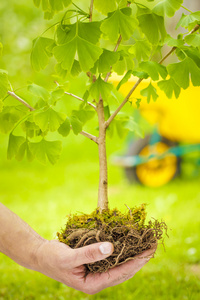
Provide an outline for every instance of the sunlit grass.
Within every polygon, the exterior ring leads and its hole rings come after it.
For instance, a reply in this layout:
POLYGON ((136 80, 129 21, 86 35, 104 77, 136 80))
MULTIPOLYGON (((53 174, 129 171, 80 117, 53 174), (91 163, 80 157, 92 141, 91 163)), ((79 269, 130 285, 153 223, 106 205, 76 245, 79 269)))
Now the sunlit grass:
MULTIPOLYGON (((125 204, 132 206, 142 203, 147 203, 148 218, 154 217, 165 220, 169 228, 169 238, 165 239, 166 253, 160 244, 155 258, 142 269, 134 278, 119 286, 108 289, 94 296, 87 296, 80 292, 75 291, 40 274, 24 269, 2 255, 0 269, 1 278, 0 291, 0 299, 66 299, 70 298, 75 299, 131 299, 167 299, 200 299, 200 268, 199 264, 200 258, 200 221, 199 217, 200 203, 199 177, 194 180, 178 179, 172 182, 163 188, 151 189, 138 185, 129 185, 125 179, 122 170, 109 164, 109 192, 110 206, 126 210, 125 204)), ((1 171, 0 176, 1 186, 0 193, 2 202, 26 221, 40 234, 47 239, 56 238, 56 233, 64 223, 67 214, 77 212, 89 212, 95 209, 97 201, 98 178, 97 147, 83 138, 71 137, 65 146, 61 159, 56 166, 43 166, 36 162, 30 164, 25 162, 19 163, 14 161, 10 162, 2 158, 6 151, 2 149, 1 171)), ((120 140, 109 142, 108 156, 120 147, 120 140)))

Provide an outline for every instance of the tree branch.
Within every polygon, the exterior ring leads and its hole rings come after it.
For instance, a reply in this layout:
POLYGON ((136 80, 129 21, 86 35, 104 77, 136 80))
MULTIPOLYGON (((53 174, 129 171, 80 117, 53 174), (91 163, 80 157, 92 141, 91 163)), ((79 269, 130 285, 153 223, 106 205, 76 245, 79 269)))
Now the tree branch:
MULTIPOLYGON (((117 42, 115 47, 113 51, 114 52, 116 52, 117 51, 122 39, 122 36, 120 35, 117 42)), ((107 82, 111 74, 112 69, 112 65, 110 68, 110 70, 107 74, 104 80, 106 82, 107 82)))
POLYGON ((93 8, 94 0, 91 0, 90 7, 90 11, 89 16, 90 14, 89 21, 92 22, 93 8))
POLYGON ((88 138, 93 141, 97 144, 98 144, 98 138, 95 136, 91 135, 91 134, 84 131, 81 131, 80 134, 88 138))
MULTIPOLYGON (((109 118, 105 123, 106 127, 107 128, 118 113, 128 101, 130 97, 137 87, 143 80, 145 78, 139 78, 138 80, 129 92, 123 101, 120 105, 116 110, 109 118)), ((160 60, 159 64, 161 64, 175 51, 177 47, 173 47, 165 56, 164 58, 160 60)), ((200 27, 200 25, 196 25, 193 29, 188 35, 192 34, 197 31, 200 27)))
POLYGON ((18 96, 12 91, 8 91, 7 93, 11 96, 13 97, 24 105, 28 108, 31 110, 29 111, 33 111, 36 110, 32 107, 25 101, 18 96))
POLYGON ((141 82, 143 79, 144 78, 139 78, 138 80, 133 87, 129 92, 123 101, 120 105, 115 111, 109 118, 105 123, 106 127, 107 128, 118 113, 127 102, 130 97, 137 87, 141 82))
MULTIPOLYGON (((120 35, 117 42, 115 47, 113 51, 114 52, 116 52, 117 51, 120 44, 122 40, 122 38, 121 33, 120 35)), ((112 70, 112 66, 111 65, 110 70, 107 74, 104 80, 106 82, 107 82, 111 74, 112 70)), ((127 2, 127 7, 130 7, 130 4, 132 3, 127 2)))
MULTIPOLYGON (((66 92, 67 91, 63 92, 67 95, 71 96, 79 100, 80 101, 85 102, 83 101, 85 100, 80 97, 72 93, 66 92)), ((89 102, 87 102, 87 104, 94 108, 96 111, 96 106, 89 102)), ((57 86, 60 86, 58 82, 56 80, 55 82, 57 86)))
MULTIPOLYGON (((78 96, 68 92, 64 92, 64 93, 77 99, 80 101, 84 102, 84 98, 83 100, 82 98, 78 96)), ((96 106, 89 102, 87 102, 87 104, 94 108, 96 111, 96 106)))

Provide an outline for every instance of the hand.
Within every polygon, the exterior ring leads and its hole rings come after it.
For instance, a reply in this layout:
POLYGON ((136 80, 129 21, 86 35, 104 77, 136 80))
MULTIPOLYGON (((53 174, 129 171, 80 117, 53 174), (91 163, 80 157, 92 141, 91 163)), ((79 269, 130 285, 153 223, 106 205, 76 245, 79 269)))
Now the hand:
POLYGON ((51 278, 63 283, 68 286, 88 294, 95 294, 108 287, 119 284, 133 277, 149 260, 149 256, 154 255, 155 249, 148 250, 135 257, 135 259, 109 270, 108 272, 102 273, 94 273, 96 274, 89 273, 85 278, 85 268, 84 264, 90 263, 104 259, 112 254, 113 250, 113 244, 106 242, 94 244, 77 249, 73 249, 61 242, 54 240, 50 241, 46 241, 42 243, 37 251, 36 258, 37 256, 37 266, 35 270, 40 272, 51 278))

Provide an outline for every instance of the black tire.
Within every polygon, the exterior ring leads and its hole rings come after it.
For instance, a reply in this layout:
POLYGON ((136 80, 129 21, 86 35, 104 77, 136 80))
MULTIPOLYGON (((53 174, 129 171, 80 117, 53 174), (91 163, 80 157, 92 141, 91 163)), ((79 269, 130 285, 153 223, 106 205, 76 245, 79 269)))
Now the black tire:
MULTIPOLYGON (((134 156, 139 154, 143 148, 149 145, 151 136, 149 135, 148 134, 145 138, 136 140, 130 144, 128 150, 126 154, 128 156, 134 156)), ((137 175, 136 170, 137 167, 127 167, 123 170, 125 171, 125 175, 128 180, 129 183, 132 184, 135 182, 142 184, 137 175)), ((166 145, 171 147, 179 145, 178 144, 178 143, 174 141, 168 140, 167 138, 163 137, 161 137, 161 142, 166 144, 166 145)), ((173 178, 173 179, 179 175, 180 173, 181 158, 179 157, 177 157, 177 163, 176 172, 173 178)))

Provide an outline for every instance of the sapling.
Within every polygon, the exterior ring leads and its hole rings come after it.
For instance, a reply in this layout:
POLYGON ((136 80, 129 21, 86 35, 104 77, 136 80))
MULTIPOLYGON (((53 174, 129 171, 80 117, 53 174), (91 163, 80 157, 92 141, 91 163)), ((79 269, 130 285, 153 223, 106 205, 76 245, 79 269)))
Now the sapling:
POLYGON ((99 157, 99 182, 97 210, 90 214, 70 216, 65 229, 58 233, 59 240, 75 248, 99 241, 110 240, 114 245, 115 251, 111 257, 105 261, 87 266, 87 270, 91 272, 101 272, 134 258, 134 256, 156 245, 158 240, 162 240, 163 231, 166 227, 165 222, 151 221, 147 224, 144 223, 146 215, 144 205, 138 208, 127 208, 128 213, 124 215, 116 209, 110 211, 108 201, 108 190, 106 140, 106 134, 112 135, 114 128, 122 139, 128 131, 139 132, 137 121, 133 120, 131 107, 139 106, 141 101, 156 101, 159 95, 154 83, 171 99, 173 93, 177 99, 182 89, 188 89, 190 82, 195 86, 200 86, 200 38, 199 34, 200 12, 191 12, 182 5, 183 0, 165 0, 161 1, 143 0, 134 1, 120 0, 93 0, 89 1, 53 0, 44 1, 34 0, 34 4, 43 9, 45 19, 52 19, 57 12, 61 19, 52 25, 39 36, 34 39, 31 54, 31 63, 34 71, 38 72, 55 63, 54 87, 50 91, 45 88, 34 83, 28 84, 25 97, 20 96, 20 91, 16 92, 11 85, 6 71, 0 70, 0 131, 9 134, 9 138, 7 154, 8 159, 15 158, 20 161, 26 156, 29 161, 36 159, 43 163, 48 160, 51 164, 55 164, 61 154, 61 141, 49 140, 47 135, 51 132, 56 132, 64 137, 68 136, 71 131, 76 135, 80 134, 89 139, 97 145, 99 157), (165 24, 165 20, 174 16, 175 12, 180 9, 184 12, 176 27, 181 27, 185 30, 175 38, 168 33, 165 24), (86 87, 83 95, 76 95, 76 92, 67 89, 66 83, 73 81, 75 77, 81 77, 86 87), (138 79, 122 101, 119 91, 132 76, 138 79), (98 124, 95 135, 83 130, 84 124, 95 116, 98 124), (80 101, 80 107, 68 112, 65 104, 66 96, 73 101, 80 101), (149 77, 146 88, 141 90, 141 99, 134 99, 134 90, 139 88, 141 82, 149 77), (130 114, 120 113, 126 103, 130 103, 130 114), (113 72, 120 75, 117 87, 112 79, 113 72), (170 63, 169 56, 173 54, 176 58, 176 63, 170 63), (10 105, 11 97, 17 100, 10 105))

